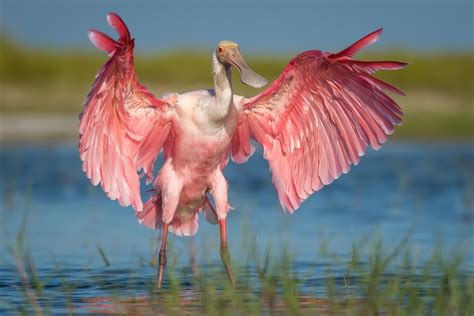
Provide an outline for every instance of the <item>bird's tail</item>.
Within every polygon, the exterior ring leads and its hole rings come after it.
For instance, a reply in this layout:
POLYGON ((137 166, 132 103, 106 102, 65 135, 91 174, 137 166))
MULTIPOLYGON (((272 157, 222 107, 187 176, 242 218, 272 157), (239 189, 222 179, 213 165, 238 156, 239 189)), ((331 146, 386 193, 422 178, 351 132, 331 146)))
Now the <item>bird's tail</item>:
MULTIPOLYGON (((162 212, 162 199, 161 194, 154 194, 145 204, 142 211, 139 212, 135 211, 135 217, 138 219, 139 223, 150 229, 163 229, 162 212)), ((174 219, 170 222, 169 231, 179 236, 191 236, 196 234, 199 228, 198 219, 198 212, 185 217, 179 216, 179 214, 175 214, 174 219)))
POLYGON ((199 226, 198 219, 198 212, 185 217, 180 217, 176 215, 175 216, 170 224, 170 232, 171 232, 179 236, 192 236, 196 234, 198 230, 199 226))

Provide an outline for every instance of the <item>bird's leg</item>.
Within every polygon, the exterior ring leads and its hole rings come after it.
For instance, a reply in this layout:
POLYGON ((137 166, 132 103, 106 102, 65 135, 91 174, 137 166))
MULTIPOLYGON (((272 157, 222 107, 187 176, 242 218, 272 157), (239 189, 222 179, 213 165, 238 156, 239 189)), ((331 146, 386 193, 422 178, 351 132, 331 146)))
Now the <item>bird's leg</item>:
POLYGON ((236 285, 230 261, 230 256, 229 251, 227 246, 226 229, 226 218, 219 220, 220 230, 220 256, 222 261, 224 265, 230 282, 233 288, 234 286, 234 289, 236 285))
POLYGON ((159 254, 158 276, 158 288, 161 288, 162 284, 163 277, 163 273, 165 268, 167 259, 166 256, 166 243, 167 239, 168 227, 169 224, 164 224, 162 235, 162 239, 161 248, 159 254))
POLYGON ((199 279, 201 274, 200 275, 200 271, 196 258, 196 251, 194 243, 194 238, 190 238, 189 243, 191 255, 191 265, 193 273, 196 279, 199 279))

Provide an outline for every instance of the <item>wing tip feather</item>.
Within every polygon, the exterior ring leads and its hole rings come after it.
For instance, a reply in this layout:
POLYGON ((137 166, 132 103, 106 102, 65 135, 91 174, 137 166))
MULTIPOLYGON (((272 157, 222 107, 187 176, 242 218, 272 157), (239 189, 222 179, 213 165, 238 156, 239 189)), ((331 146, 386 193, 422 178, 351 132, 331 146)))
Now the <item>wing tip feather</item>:
POLYGON ((363 37, 343 50, 329 56, 331 59, 336 60, 350 59, 359 51, 370 45, 374 44, 379 38, 383 31, 383 27, 381 27, 376 30, 363 37))
POLYGON ((107 15, 107 21, 110 26, 116 30, 120 37, 120 40, 124 40, 126 43, 130 42, 131 38, 128 28, 123 20, 117 13, 113 12, 109 12, 107 15))
POLYGON ((118 48, 119 44, 109 36, 106 34, 98 30, 94 29, 90 29, 88 32, 88 36, 93 45, 97 48, 105 52, 110 55, 111 54, 118 48))

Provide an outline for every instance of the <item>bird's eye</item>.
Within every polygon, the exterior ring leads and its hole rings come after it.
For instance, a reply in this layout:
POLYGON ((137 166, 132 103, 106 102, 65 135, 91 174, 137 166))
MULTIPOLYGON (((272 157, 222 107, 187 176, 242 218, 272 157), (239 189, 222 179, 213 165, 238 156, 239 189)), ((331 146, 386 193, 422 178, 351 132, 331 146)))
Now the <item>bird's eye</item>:
POLYGON ((219 53, 219 54, 223 52, 223 48, 222 47, 218 47, 217 49, 217 53, 219 53))

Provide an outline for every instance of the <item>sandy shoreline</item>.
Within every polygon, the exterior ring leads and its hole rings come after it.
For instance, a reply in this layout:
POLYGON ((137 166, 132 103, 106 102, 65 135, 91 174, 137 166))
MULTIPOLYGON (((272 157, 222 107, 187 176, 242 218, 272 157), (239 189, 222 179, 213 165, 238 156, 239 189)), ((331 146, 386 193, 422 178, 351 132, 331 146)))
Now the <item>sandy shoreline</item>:
POLYGON ((78 117, 74 115, 49 115, 45 116, 41 115, 0 115, 0 142, 2 143, 24 141, 32 141, 36 140, 49 141, 76 139, 78 134, 78 117))

